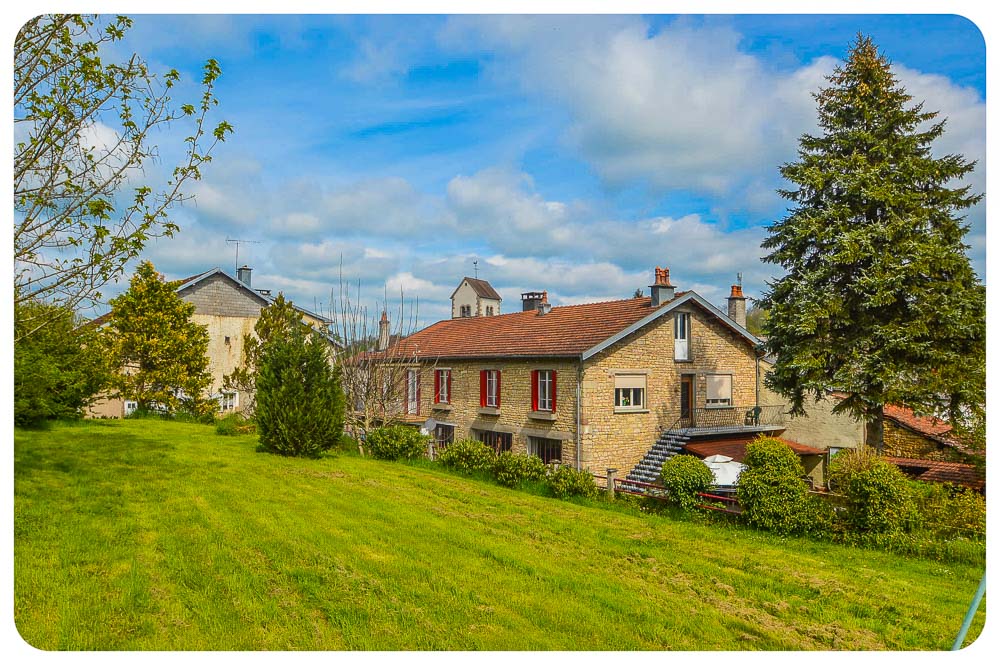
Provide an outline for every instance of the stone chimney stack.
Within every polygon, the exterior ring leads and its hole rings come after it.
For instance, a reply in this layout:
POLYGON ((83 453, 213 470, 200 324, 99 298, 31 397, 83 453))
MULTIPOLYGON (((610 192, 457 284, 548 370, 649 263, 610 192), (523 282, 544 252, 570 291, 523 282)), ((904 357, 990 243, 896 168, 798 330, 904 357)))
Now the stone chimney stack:
POLYGON ((379 330, 377 351, 384 351, 388 349, 390 338, 390 324, 385 310, 383 310, 379 324, 379 330))
POLYGON ((675 287, 670 282, 668 268, 661 268, 657 266, 654 272, 654 284, 650 285, 651 299, 651 307, 656 308, 673 299, 675 295, 675 287))
POLYGON ((522 302, 522 311, 536 311, 544 298, 547 303, 547 292, 525 292, 521 294, 522 302))
POLYGON ((237 269, 237 277, 238 281, 248 288, 251 288, 251 275, 252 269, 245 264, 237 269))
POLYGON ((551 310, 551 306, 548 301, 547 296, 547 291, 543 291, 540 299, 537 304, 536 310, 538 315, 542 315, 547 314, 551 310))
POLYGON ((734 321, 745 328, 747 323, 746 312, 746 297, 743 295, 742 286, 739 284, 731 286, 731 294, 727 300, 728 304, 728 316, 734 321))

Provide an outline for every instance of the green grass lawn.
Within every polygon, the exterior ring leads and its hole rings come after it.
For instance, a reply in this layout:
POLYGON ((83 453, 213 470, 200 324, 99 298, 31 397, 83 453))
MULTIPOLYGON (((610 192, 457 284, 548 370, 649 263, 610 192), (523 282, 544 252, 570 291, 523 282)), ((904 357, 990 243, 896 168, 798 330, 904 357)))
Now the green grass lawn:
MULTIPOLYGON (((59 425, 47 432, 15 431, 15 618, 20 634, 41 649, 904 649, 949 649, 982 573, 981 567, 940 563, 672 519, 599 504, 579 505, 457 477, 436 469, 343 456, 318 460, 287 459, 255 452, 256 437, 220 437, 208 426, 147 420, 59 425)), ((980 608, 968 641, 981 631, 986 609, 980 608)))

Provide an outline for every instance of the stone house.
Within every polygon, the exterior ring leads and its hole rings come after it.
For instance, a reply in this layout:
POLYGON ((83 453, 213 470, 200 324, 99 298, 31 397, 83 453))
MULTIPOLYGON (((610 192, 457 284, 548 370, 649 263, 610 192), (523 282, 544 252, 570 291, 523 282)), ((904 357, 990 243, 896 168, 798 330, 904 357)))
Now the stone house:
MULTIPOLYGON (((252 334, 261 311, 274 300, 269 289, 252 289, 251 280, 252 269, 246 265, 237 270, 237 276, 233 277, 218 267, 175 283, 178 295, 184 300, 196 306, 192 319, 195 323, 206 327, 209 335, 207 354, 209 362, 208 367, 212 380, 209 390, 209 397, 218 400, 220 412, 240 411, 247 396, 235 391, 223 390, 223 377, 236 369, 242 361, 244 335, 252 334)), ((89 417, 121 417, 131 412, 135 404, 118 399, 101 399, 88 409, 89 417)), ((330 319, 293 304, 305 324, 321 332, 335 345, 329 331, 330 319)), ((106 314, 93 320, 91 324, 102 325, 111 314, 106 314)))
POLYGON ((464 437, 479 439, 499 449, 530 454, 600 473, 611 467, 635 480, 649 480, 645 473, 662 465, 662 459, 681 451, 686 442, 705 437, 742 437, 744 441, 763 432, 781 433, 783 408, 759 402, 759 340, 745 329, 745 300, 740 287, 734 287, 725 314, 694 291, 678 292, 670 282, 668 270, 657 268, 649 297, 557 307, 550 306, 545 292, 523 294, 521 312, 485 317, 462 317, 440 321, 399 341, 392 352, 407 363, 403 400, 404 421, 432 425, 439 446, 464 437))

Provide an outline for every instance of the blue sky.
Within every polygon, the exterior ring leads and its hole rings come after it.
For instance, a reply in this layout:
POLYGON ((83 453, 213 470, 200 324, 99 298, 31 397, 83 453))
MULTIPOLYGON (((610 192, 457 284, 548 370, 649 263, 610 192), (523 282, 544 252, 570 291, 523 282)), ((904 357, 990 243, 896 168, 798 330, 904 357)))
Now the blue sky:
MULTIPOLYGON (((957 16, 406 16, 166 16, 140 15, 120 51, 140 53, 156 69, 178 68, 190 82, 208 57, 220 60, 219 113, 237 129, 190 191, 196 199, 173 211, 182 233, 150 244, 147 254, 168 277, 183 277, 218 265, 231 271, 236 257, 227 237, 260 241, 242 248, 240 258, 254 267, 254 286, 282 290, 304 306, 328 307, 341 272, 371 304, 388 294, 418 300, 421 326, 449 315, 449 296, 464 275, 473 275, 473 260, 504 298, 503 311, 516 311, 521 291, 546 289, 555 305, 625 297, 651 283, 654 265, 670 267, 673 282, 721 304, 739 271, 749 296, 758 296, 777 269, 760 261, 765 227, 784 213, 778 165, 794 158, 797 136, 815 130, 813 98, 860 30, 871 35, 893 62, 897 75, 914 97, 950 119, 937 153, 959 152, 981 163, 968 182, 985 192, 985 44, 976 26, 957 16)), ((970 211, 970 258, 985 278, 985 203, 970 211)), ((170 163, 183 127, 159 136, 163 167, 170 163)))

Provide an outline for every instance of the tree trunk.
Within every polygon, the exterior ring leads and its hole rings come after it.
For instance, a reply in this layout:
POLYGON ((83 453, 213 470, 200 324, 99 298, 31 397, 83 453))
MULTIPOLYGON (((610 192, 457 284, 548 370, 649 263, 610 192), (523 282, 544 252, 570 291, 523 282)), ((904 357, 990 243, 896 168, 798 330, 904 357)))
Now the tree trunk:
POLYGON ((884 449, 883 424, 884 423, 883 412, 883 405, 878 405, 869 407, 866 419, 866 425, 865 440, 867 445, 875 448, 878 453, 883 453, 884 449))

